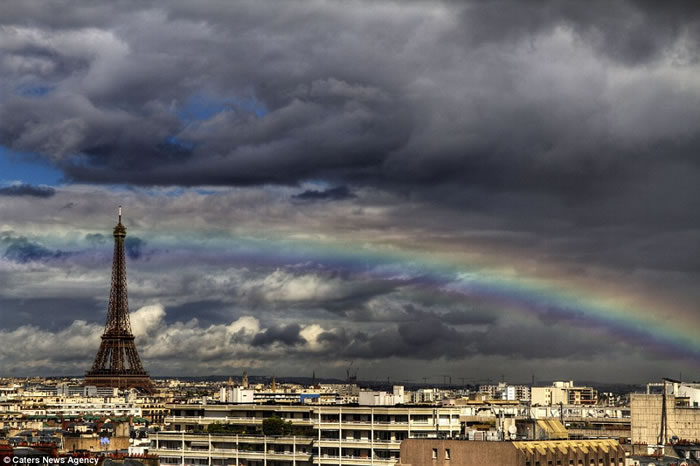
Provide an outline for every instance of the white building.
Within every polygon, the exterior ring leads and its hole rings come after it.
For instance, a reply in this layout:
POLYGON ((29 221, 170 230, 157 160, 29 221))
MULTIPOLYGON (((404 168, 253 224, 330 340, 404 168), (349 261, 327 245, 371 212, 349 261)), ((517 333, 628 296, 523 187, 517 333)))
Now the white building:
POLYGON ((232 387, 228 386, 220 388, 220 401, 226 403, 254 403, 255 394, 254 390, 241 387, 232 387))
POLYGON ((358 466, 371 465, 393 466, 398 461, 401 441, 408 438, 426 438, 453 437, 461 433, 460 409, 448 407, 402 406, 342 406, 259 404, 202 405, 186 404, 168 404, 172 414, 165 419, 172 431, 158 433, 159 442, 167 438, 168 444, 160 443, 149 452, 160 455, 162 463, 197 464, 204 458, 220 458, 228 463, 246 466, 261 466, 266 458, 267 466, 273 465, 270 461, 287 461, 299 464, 308 461, 319 466, 336 466, 342 464, 358 466), (302 431, 294 438, 265 439, 261 436, 249 439, 229 434, 229 440, 219 440, 212 434, 195 432, 206 430, 208 425, 217 423, 247 431, 245 435, 262 430, 263 420, 270 417, 280 417, 302 431), (300 457, 293 458, 302 444, 312 446, 300 457), (242 456, 243 451, 251 453, 246 457, 242 456), (248 444, 239 447, 236 442, 248 444), (271 454, 287 456, 266 456, 271 454), (270 450, 270 445, 278 445, 270 450))
POLYGON ((359 404, 362 406, 393 406, 399 404, 404 404, 405 401, 404 386, 394 386, 391 394, 386 392, 372 391, 360 391, 359 396, 359 404))

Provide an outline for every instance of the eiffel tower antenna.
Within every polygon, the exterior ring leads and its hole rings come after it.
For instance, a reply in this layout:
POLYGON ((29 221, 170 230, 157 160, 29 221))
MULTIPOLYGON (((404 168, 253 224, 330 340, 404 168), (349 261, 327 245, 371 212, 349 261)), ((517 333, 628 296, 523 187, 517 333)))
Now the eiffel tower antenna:
POLYGON ((86 372, 85 384, 101 387, 113 387, 121 389, 136 388, 148 392, 153 392, 153 384, 148 374, 143 367, 136 348, 130 325, 127 288, 126 265, 124 244, 126 235, 126 228, 122 223, 122 207, 119 205, 118 218, 118 223, 114 228, 114 249, 111 284, 107 320, 101 343, 91 369, 86 372))

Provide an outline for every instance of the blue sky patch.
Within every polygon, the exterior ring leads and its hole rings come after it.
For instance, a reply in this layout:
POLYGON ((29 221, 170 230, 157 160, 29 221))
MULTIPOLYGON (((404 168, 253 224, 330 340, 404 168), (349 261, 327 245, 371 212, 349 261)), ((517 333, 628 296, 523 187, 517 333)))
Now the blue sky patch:
POLYGON ((12 151, 4 146, 0 145, 0 183, 8 183, 16 181, 20 181, 29 184, 57 185, 63 181, 63 175, 61 171, 42 160, 38 157, 30 154, 23 154, 12 151))

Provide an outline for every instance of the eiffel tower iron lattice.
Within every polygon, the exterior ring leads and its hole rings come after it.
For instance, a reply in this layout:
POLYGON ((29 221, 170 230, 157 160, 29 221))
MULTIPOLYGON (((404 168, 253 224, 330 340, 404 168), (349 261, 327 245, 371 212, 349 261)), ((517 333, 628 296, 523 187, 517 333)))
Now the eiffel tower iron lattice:
POLYGON ((114 250, 110 293, 107 320, 101 343, 91 369, 86 372, 85 385, 92 385, 100 387, 113 387, 122 389, 135 388, 148 392, 153 391, 153 385, 148 373, 144 369, 137 351, 130 324, 128 304, 125 247, 126 228, 122 223, 122 214, 120 205, 118 223, 114 228, 114 250))

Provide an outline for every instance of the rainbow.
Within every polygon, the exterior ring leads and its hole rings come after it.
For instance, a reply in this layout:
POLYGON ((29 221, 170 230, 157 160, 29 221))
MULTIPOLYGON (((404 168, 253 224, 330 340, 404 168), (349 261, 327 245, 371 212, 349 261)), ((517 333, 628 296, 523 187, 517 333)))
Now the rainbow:
MULTIPOLYGON (((140 231, 139 236, 149 238, 146 254, 160 264, 164 262, 196 264, 200 262, 215 265, 245 264, 278 267, 294 264, 311 264, 341 270, 375 279, 403 281, 422 285, 446 293, 487 299, 533 315, 555 315, 576 320, 590 326, 601 327, 614 336, 639 348, 644 347, 689 360, 691 364, 700 366, 700 341, 698 323, 664 318, 652 306, 630 305, 628 300, 612 298, 568 283, 507 273, 481 264, 474 265, 428 252, 374 246, 356 242, 325 239, 292 239, 269 236, 232 236, 226 233, 178 232, 170 235, 154 232, 140 231)), ((76 250, 72 260, 78 260, 85 250, 76 250)))

